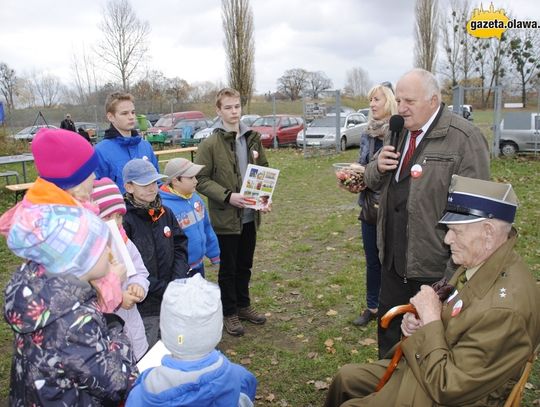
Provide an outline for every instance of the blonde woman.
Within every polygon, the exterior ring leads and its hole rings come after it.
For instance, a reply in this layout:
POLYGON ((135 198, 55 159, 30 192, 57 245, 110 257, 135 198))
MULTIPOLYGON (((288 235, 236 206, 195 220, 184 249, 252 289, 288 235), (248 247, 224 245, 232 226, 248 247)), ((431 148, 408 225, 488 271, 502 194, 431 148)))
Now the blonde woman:
MULTIPOLYGON (((358 326, 364 326, 377 318, 378 302, 381 280, 381 266, 378 254, 376 224, 379 192, 366 188, 360 193, 358 203, 362 209, 359 218, 361 222, 363 244, 366 262, 366 308, 352 323, 358 326)), ((383 84, 376 85, 369 91, 368 95, 370 110, 367 131, 362 135, 358 162, 364 166, 372 160, 375 153, 382 147, 384 137, 388 130, 388 125, 390 117, 397 112, 397 106, 392 88, 388 81, 383 84)))

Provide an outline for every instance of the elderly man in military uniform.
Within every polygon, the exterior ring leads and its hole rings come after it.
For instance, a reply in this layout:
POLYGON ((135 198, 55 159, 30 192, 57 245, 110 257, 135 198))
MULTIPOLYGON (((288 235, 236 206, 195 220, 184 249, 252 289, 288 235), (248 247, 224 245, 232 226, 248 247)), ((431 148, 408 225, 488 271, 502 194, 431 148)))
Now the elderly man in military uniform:
POLYGON ((517 199, 511 185, 453 175, 446 210, 439 223, 448 226, 444 241, 450 248, 453 261, 460 266, 449 282, 455 288, 443 303, 432 287, 425 285, 410 301, 418 315, 406 313, 400 327, 405 338, 401 343, 404 356, 390 379, 378 393, 375 389, 390 360, 382 360, 369 364, 353 364, 342 367, 332 382, 325 405, 329 406, 458 406, 503 405, 513 386, 519 378, 527 360, 540 344, 540 290, 526 265, 514 250, 518 234, 512 226, 517 206, 517 199))

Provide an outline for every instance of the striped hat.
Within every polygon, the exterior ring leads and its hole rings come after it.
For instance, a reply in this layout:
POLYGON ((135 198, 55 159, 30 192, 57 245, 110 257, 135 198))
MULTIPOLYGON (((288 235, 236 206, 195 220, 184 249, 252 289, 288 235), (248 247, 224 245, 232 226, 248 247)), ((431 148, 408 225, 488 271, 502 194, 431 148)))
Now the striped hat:
POLYGON ((100 211, 99 216, 102 218, 106 218, 115 213, 119 213, 123 215, 126 213, 126 208, 123 197, 118 187, 110 178, 105 177, 98 180, 94 180, 94 187, 92 195, 92 199, 96 205, 98 205, 100 211))

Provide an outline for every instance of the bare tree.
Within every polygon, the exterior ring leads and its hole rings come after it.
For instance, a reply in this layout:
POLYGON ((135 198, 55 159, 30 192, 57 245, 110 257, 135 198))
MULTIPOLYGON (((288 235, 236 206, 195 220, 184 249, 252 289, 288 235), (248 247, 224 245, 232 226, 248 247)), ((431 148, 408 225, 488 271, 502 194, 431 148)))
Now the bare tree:
POLYGON ((81 48, 81 52, 78 56, 76 52, 72 52, 72 61, 71 68, 74 76, 76 99, 79 104, 96 104, 95 100, 90 100, 91 96, 94 96, 97 91, 99 86, 96 72, 97 70, 95 60, 86 50, 84 43, 81 48))
POLYGON ((466 37, 468 35, 466 31, 467 15, 463 10, 463 2, 460 0, 450 0, 450 13, 446 20, 441 19, 441 27, 443 48, 446 61, 441 69, 442 74, 450 78, 451 82, 451 86, 456 86, 463 76, 462 71, 463 54, 466 37))
POLYGON ((309 72, 304 69, 300 68, 296 68, 294 69, 286 70, 284 74, 277 81, 277 85, 278 91, 287 96, 292 101, 299 99, 303 91, 306 89, 309 72))
POLYGON ((50 74, 40 74, 33 72, 30 77, 30 81, 33 92, 41 102, 42 107, 52 107, 58 104, 60 96, 63 90, 63 87, 58 77, 50 74))
POLYGON ((540 55, 538 55, 538 50, 540 46, 540 34, 534 30, 516 30, 511 34, 510 41, 510 59, 513 64, 513 70, 519 81, 523 107, 526 107, 526 93, 529 86, 535 79, 540 78, 540 55))
POLYGON ((190 92, 188 100, 193 103, 206 103, 213 102, 218 91, 223 87, 221 83, 216 83, 208 81, 198 82, 192 84, 190 88, 190 92))
POLYGON ((332 88, 333 84, 331 79, 322 71, 317 71, 315 72, 308 72, 307 79, 306 93, 310 95, 313 99, 319 99, 319 94, 323 91, 332 88))
POLYGON ((248 0, 222 0, 222 22, 225 35, 224 45, 228 61, 228 78, 229 86, 239 91, 241 98, 242 107, 249 103, 253 93, 255 73, 254 61, 255 53, 255 46, 253 36, 253 14, 248 0))
POLYGON ((99 57, 103 59, 105 69, 111 69, 108 71, 121 81, 124 90, 129 90, 130 80, 132 76, 147 53, 147 41, 150 30, 149 22, 139 20, 136 15, 128 0, 108 0, 105 8, 103 11, 103 20, 99 26, 105 38, 99 43, 98 48, 99 57))
POLYGON ((14 96, 16 95, 17 83, 17 77, 15 71, 9 67, 6 63, 0 63, 0 91, 4 97, 8 110, 12 110, 14 107, 14 96))
POLYGON ((348 94, 352 96, 366 96, 370 89, 372 84, 367 71, 360 67, 356 67, 346 72, 346 82, 344 90, 348 94))
POLYGON ((416 0, 415 9, 416 24, 415 27, 415 47, 414 51, 415 57, 415 66, 433 72, 435 70, 439 28, 438 5, 438 0, 416 0))

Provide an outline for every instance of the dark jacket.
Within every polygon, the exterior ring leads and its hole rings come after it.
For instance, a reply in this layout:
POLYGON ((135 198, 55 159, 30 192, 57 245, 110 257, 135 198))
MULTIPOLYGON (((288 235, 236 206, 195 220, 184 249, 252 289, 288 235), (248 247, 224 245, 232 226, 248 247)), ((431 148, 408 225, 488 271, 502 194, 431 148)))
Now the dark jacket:
POLYGON ((108 177, 114 181, 123 194, 125 191, 122 173, 125 164, 132 159, 137 158, 148 159, 154 166, 159 173, 159 168, 158 161, 149 142, 143 139, 134 129, 131 137, 124 137, 112 125, 105 133, 104 139, 95 146, 96 153, 99 158, 99 164, 95 172, 96 177, 100 179, 104 177, 108 177))
POLYGON ((42 267, 30 261, 20 267, 13 275, 5 290, 4 316, 14 333, 14 343, 10 390, 10 406, 100 406, 106 401, 120 401, 134 381, 137 373, 129 340, 121 331, 121 324, 109 328, 103 315, 96 307, 96 294, 91 285, 71 275, 58 275, 46 273, 42 267))
POLYGON ((60 128, 63 129, 69 130, 75 132, 77 132, 74 122, 70 119, 65 119, 61 121, 60 128))
MULTIPOLYGON (((206 166, 197 175, 198 184, 197 191, 208 198, 208 208, 213 228, 216 234, 240 234, 242 229, 242 209, 230 205, 227 200, 232 192, 238 193, 241 189, 243 176, 239 170, 236 155, 236 132, 228 132, 221 128, 216 128, 210 136, 202 141, 198 148, 195 163, 206 166)), ((263 166, 269 166, 260 138, 260 134, 241 125, 241 133, 246 139, 248 158, 248 163, 263 166)), ((260 211, 255 211, 255 225, 260 226, 260 211)))
MULTIPOLYGON (((441 105, 439 113, 413 155, 408 168, 403 171, 405 175, 398 183, 394 179, 394 172, 382 174, 378 171, 377 160, 371 161, 366 168, 364 179, 369 188, 381 191, 377 225, 377 242, 381 263, 385 264, 385 255, 389 264, 393 260, 399 275, 416 280, 437 280, 445 276, 450 277, 455 270, 455 266, 451 263, 449 248, 444 242, 445 228, 437 224, 446 207, 448 190, 453 174, 480 179, 489 179, 490 175, 489 151, 487 141, 479 129, 466 120, 454 114, 441 105), (409 169, 414 163, 423 167, 422 176, 414 179, 410 176, 409 169)), ((404 129, 399 139, 398 151, 402 151, 407 132, 404 129)), ((385 144, 389 143, 390 133, 386 135, 385 144)))
POLYGON ((139 251, 149 274, 148 279, 150 283, 148 294, 145 300, 137 305, 141 316, 156 316, 160 314, 161 301, 168 283, 175 279, 188 277, 188 270, 187 239, 171 210, 164 206, 164 214, 154 222, 146 209, 135 207, 126 199, 127 212, 123 220, 123 225, 128 237, 132 240, 139 251))

